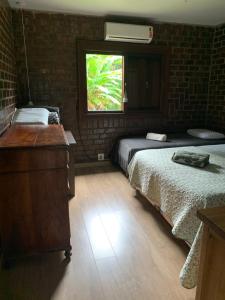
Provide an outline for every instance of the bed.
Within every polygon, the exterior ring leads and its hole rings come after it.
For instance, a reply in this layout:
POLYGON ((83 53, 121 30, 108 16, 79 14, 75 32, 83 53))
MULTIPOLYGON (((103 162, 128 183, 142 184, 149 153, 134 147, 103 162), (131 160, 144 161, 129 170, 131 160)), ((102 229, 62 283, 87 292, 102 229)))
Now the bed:
POLYGON ((196 215, 197 210, 208 207, 225 206, 225 144, 218 145, 196 146, 183 147, 183 150, 210 154, 210 164, 203 169, 177 164, 171 160, 172 155, 178 148, 142 150, 135 154, 128 167, 129 180, 133 188, 137 190, 149 200, 154 206, 158 207, 164 216, 172 226, 172 232, 174 236, 187 242, 190 246, 190 250, 184 265, 180 273, 181 284, 187 288, 192 288, 196 285, 200 245, 202 230, 201 222, 196 215))
POLYGON ((135 137, 125 137, 119 138, 115 144, 112 152, 111 157, 114 163, 118 164, 127 175, 127 167, 132 158, 136 152, 146 149, 154 149, 167 148, 176 147, 193 146, 208 145, 221 144, 225 141, 220 139, 216 140, 206 140, 198 138, 193 137, 185 133, 176 133, 172 134, 168 134, 168 142, 163 142, 148 140, 143 136, 135 137))

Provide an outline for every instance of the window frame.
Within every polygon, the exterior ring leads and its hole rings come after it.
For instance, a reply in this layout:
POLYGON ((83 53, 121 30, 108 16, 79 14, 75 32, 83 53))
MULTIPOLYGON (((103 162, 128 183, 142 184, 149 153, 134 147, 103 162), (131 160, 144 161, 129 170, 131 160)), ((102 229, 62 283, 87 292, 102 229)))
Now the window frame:
MULTIPOLYGON (((117 42, 104 41, 82 40, 78 40, 77 43, 77 59, 78 63, 77 65, 78 87, 78 98, 79 112, 81 116, 97 116, 101 117, 112 116, 125 116, 148 115, 152 115, 157 116, 167 115, 167 111, 168 103, 167 99, 168 93, 168 85, 170 48, 166 47, 155 47, 150 44, 136 44, 117 42), (155 55, 160 55, 162 60, 161 79, 163 83, 161 89, 160 110, 158 111, 148 110, 144 111, 140 110, 130 111, 127 108, 127 103, 124 103, 124 111, 88 111, 87 98, 86 64, 86 54, 96 54, 115 55, 119 55, 124 56, 124 65, 126 62, 126 55, 150 56, 155 55)), ((126 72, 125 70, 123 78, 126 72)))

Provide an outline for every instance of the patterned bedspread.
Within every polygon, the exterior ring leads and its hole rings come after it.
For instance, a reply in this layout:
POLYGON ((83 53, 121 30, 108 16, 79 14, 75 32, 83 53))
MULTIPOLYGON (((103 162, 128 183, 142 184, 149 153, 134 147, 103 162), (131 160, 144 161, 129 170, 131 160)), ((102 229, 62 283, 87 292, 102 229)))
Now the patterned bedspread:
POLYGON ((196 168, 175 163, 171 159, 173 154, 178 148, 174 148, 153 150, 144 150, 136 153, 128 167, 129 179, 132 186, 139 191, 154 204, 160 207, 161 211, 171 220, 173 225, 172 232, 175 236, 188 242, 191 246, 190 250, 184 265, 180 273, 181 284, 187 288, 192 288, 196 285, 200 248, 200 242, 202 234, 201 223, 196 214, 197 210, 207 207, 225 206, 225 144, 222 145, 191 147, 182 147, 182 150, 200 153, 206 153, 210 154, 210 164, 206 167, 202 169, 196 168))

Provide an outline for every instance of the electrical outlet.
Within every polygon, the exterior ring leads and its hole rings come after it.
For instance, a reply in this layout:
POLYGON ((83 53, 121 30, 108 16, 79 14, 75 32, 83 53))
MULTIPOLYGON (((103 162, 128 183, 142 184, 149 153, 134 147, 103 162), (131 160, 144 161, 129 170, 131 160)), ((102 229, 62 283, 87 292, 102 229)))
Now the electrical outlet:
POLYGON ((100 161, 104 160, 104 153, 99 153, 98 156, 98 160, 100 161))

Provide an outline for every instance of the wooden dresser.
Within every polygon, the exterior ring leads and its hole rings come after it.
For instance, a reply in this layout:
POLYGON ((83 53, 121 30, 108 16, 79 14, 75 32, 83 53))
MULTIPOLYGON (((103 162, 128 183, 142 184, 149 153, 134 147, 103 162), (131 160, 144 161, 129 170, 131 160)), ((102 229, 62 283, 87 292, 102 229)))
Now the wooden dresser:
POLYGON ((11 259, 21 255, 29 255, 52 251, 65 250, 65 257, 70 257, 71 253, 70 236, 70 230, 68 200, 69 189, 68 184, 69 144, 62 125, 51 125, 47 126, 39 125, 16 125, 9 128, 0 138, 0 227, 1 249, 4 264, 11 259))
POLYGON ((198 211, 199 218, 203 221, 204 227, 203 237, 202 241, 201 250, 200 265, 198 282, 197 287, 196 300, 225 300, 225 207, 219 207, 217 208, 210 208, 198 211))

